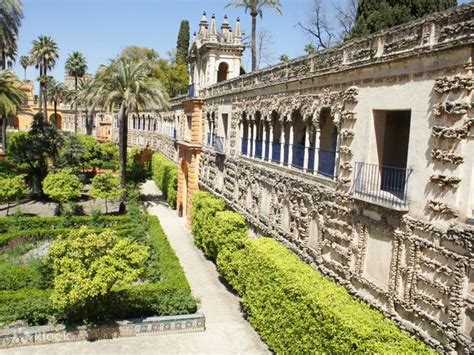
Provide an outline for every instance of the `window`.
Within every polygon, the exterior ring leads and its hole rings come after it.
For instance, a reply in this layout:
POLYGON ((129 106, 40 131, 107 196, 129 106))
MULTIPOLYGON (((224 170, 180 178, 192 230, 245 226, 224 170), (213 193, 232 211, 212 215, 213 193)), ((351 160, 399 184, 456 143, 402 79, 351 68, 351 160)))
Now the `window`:
POLYGON ((221 62, 219 65, 218 69, 217 80, 218 83, 223 81, 227 80, 228 73, 229 69, 229 65, 225 62, 221 62))

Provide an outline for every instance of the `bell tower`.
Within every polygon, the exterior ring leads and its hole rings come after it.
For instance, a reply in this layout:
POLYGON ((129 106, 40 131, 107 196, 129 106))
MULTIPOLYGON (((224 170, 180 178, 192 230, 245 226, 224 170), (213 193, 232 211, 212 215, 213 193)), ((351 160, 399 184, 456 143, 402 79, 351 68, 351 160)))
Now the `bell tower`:
POLYGON ((240 21, 238 18, 234 31, 230 26, 226 14, 219 31, 217 27, 215 15, 211 16, 210 24, 207 19, 206 13, 204 13, 199 24, 199 28, 198 33, 194 35, 188 60, 190 65, 190 78, 191 86, 194 90, 194 96, 197 97, 201 96, 202 90, 219 82, 231 79, 240 75, 241 61, 241 57, 245 47, 242 43, 242 34, 240 21))

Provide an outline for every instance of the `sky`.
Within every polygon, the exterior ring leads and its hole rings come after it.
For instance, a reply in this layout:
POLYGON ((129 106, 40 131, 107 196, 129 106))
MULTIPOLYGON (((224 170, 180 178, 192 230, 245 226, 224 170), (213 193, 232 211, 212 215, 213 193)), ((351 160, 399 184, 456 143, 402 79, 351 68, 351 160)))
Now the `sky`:
MULTIPOLYGON (((234 28, 236 19, 240 16, 243 29, 250 36, 251 17, 240 8, 224 8, 231 0, 23 0, 24 8, 24 18, 20 30, 18 46, 18 55, 28 55, 32 45, 32 41, 40 35, 48 35, 55 39, 59 47, 59 59, 51 74, 58 80, 64 80, 64 64, 68 54, 74 51, 79 51, 85 55, 88 63, 88 72, 94 73, 98 66, 117 56, 122 49, 130 45, 142 46, 155 49, 163 57, 167 57, 167 52, 175 48, 181 20, 190 20, 191 34, 197 30, 203 11, 208 13, 208 21, 214 12, 219 27, 224 15, 228 14, 230 24, 234 28)), ((304 54, 304 47, 311 41, 296 24, 306 19, 311 0, 282 0, 283 16, 270 9, 264 9, 263 18, 258 20, 258 28, 270 32, 272 40, 268 49, 273 58, 267 65, 277 61, 281 54, 286 54, 291 58, 304 54)), ((27 79, 36 79, 39 73, 31 66, 27 72, 27 79)), ((247 49, 242 63, 247 70, 250 66, 250 51, 247 49)), ((23 69, 18 62, 14 67, 20 78, 24 77, 23 69)), ((323 0, 331 16, 333 0, 323 0)))

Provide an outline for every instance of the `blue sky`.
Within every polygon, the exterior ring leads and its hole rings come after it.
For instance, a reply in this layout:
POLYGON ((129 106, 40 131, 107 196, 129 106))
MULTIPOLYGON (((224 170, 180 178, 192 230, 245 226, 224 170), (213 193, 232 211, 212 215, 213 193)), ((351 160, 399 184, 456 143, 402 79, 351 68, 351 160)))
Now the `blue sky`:
MULTIPOLYGON (((244 31, 249 35, 251 26, 250 16, 244 13, 243 9, 225 8, 229 0, 23 0, 25 17, 20 30, 19 47, 19 55, 28 54, 32 41, 40 35, 50 35, 57 41, 60 51, 60 58, 52 74, 61 81, 64 75, 64 63, 68 54, 76 50, 82 52, 88 60, 89 72, 94 72, 99 65, 116 56, 125 46, 132 45, 149 47, 158 51, 162 57, 167 57, 167 51, 175 47, 180 21, 184 19, 190 20, 191 34, 195 31, 203 11, 207 11, 209 18, 212 13, 216 14, 219 27, 224 14, 228 14, 230 23, 234 28, 236 18, 240 15, 244 31)), ((258 20, 258 26, 269 31, 273 39, 270 49, 275 61, 284 53, 293 58, 304 53, 304 46, 310 41, 295 24, 304 20, 311 0, 282 0, 283 17, 268 9, 264 12, 263 19, 258 20)), ((38 75, 34 67, 27 70, 27 79, 35 79, 38 75)), ((15 68, 19 76, 23 79, 23 70, 18 63, 15 68)), ((243 63, 246 68, 250 67, 248 52, 243 63)), ((329 10, 333 1, 325 0, 329 10)))

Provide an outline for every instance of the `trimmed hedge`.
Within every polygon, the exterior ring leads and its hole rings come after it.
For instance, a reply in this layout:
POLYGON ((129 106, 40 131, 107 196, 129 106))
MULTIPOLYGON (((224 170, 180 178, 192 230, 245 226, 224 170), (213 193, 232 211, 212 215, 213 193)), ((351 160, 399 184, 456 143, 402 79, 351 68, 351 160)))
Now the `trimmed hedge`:
POLYGON ((177 190, 178 172, 178 167, 165 157, 158 153, 154 153, 152 157, 152 176, 155 183, 160 190, 170 206, 174 209, 176 209, 177 190))
MULTIPOLYGON (((103 217, 102 224, 113 228, 119 235, 133 237, 133 230, 137 222, 149 233, 145 238, 147 245, 153 249, 155 257, 151 262, 151 267, 158 270, 158 280, 151 283, 112 288, 111 294, 100 304, 94 304, 94 308, 82 308, 73 314, 68 314, 67 318, 53 309, 50 299, 50 289, 40 290, 43 286, 49 287, 42 274, 34 273, 27 274, 28 267, 33 271, 34 265, 22 266, 6 264, 0 264, 0 326, 20 319, 30 324, 44 324, 53 320, 66 320, 73 323, 79 323, 86 319, 97 321, 107 321, 127 318, 142 317, 158 315, 171 315, 193 313, 197 310, 198 301, 192 296, 190 287, 179 262, 157 218, 152 216, 140 218, 138 222, 127 216, 122 217, 103 217)), ((70 229, 60 228, 63 222, 61 218, 20 218, 15 222, 15 218, 2 218, 0 222, 0 226, 7 231, 6 235, 1 235, 0 248, 9 242, 14 240, 20 243, 29 240, 45 240, 53 238, 62 233, 67 233, 70 229), (24 231, 19 230, 18 221, 23 222, 25 226, 36 229, 24 231), (49 222, 51 228, 46 228, 49 222)), ((91 222, 90 216, 73 219, 75 225, 86 224, 91 222)), ((97 227, 99 232, 103 227, 97 227)))
POLYGON ((242 298, 243 306, 250 322, 270 348, 277 353, 398 353, 402 352, 425 353, 430 352, 426 345, 404 333, 392 322, 386 319, 382 313, 373 309, 364 302, 352 298, 346 289, 327 278, 302 261, 278 242, 270 238, 250 239, 246 236, 245 224, 231 212, 221 212, 225 208, 224 202, 207 193, 196 193, 193 200, 192 223, 195 242, 206 254, 216 259, 218 268, 224 277, 242 298), (229 222, 226 227, 224 220, 229 222))

